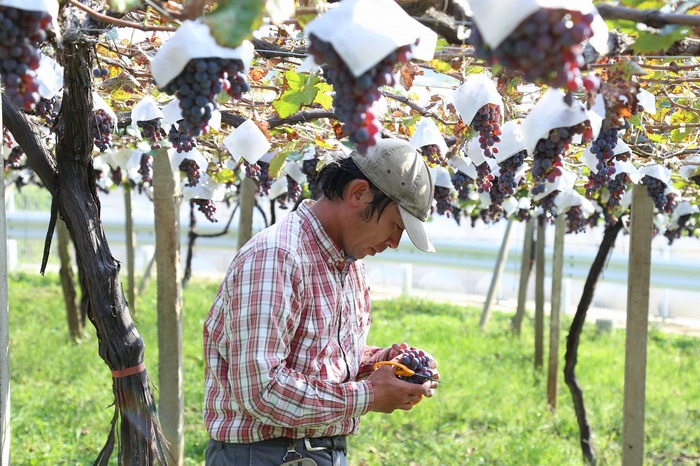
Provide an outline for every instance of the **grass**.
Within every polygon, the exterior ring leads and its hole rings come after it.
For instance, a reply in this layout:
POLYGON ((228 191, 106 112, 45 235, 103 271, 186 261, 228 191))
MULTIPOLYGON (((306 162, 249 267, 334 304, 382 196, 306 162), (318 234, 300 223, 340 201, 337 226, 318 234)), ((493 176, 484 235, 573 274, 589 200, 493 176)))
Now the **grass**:
MULTIPOLYGON (((375 302, 370 343, 383 346, 402 341, 428 350, 438 359, 443 382, 434 398, 425 400, 409 412, 370 413, 363 418, 360 434, 350 439, 350 466, 417 465, 582 465, 578 428, 568 387, 559 381, 558 409, 553 414, 546 404, 546 375, 532 369, 532 321, 526 320, 521 338, 513 338, 508 329, 510 316, 496 312, 484 333, 478 329, 480 309, 420 300, 399 299, 375 302)), ((98 356, 94 329, 89 325, 84 341, 76 344, 70 340, 57 275, 12 274, 10 280, 11 400, 11 453, 13 465, 91 465, 105 440, 113 411, 109 370, 98 356)), ((650 331, 648 353, 645 464, 664 465, 697 464, 700 460, 700 339, 650 331)), ((624 368, 624 332, 598 333, 591 324, 582 336, 576 373, 583 390, 596 453, 601 465, 620 465, 624 368)), ((203 397, 202 325, 219 284, 193 280, 183 294, 183 316, 186 465, 202 465, 207 436, 200 414, 203 397)), ((138 302, 137 328, 146 343, 146 366, 157 384, 157 338, 154 282, 138 302)), ((565 318, 563 336, 567 334, 569 322, 565 318)))

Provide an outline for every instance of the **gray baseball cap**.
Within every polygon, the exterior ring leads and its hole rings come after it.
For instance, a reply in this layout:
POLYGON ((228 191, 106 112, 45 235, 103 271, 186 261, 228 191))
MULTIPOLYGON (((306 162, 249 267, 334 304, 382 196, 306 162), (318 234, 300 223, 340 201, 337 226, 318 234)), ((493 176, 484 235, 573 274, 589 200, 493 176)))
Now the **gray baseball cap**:
POLYGON ((424 223, 429 215, 434 193, 434 184, 428 167, 422 156, 407 142, 402 140, 389 138, 380 140, 374 145, 369 148, 365 156, 354 150, 350 156, 358 167, 371 182, 391 199, 397 203, 405 228, 412 243, 419 249, 426 252, 435 252, 424 223))

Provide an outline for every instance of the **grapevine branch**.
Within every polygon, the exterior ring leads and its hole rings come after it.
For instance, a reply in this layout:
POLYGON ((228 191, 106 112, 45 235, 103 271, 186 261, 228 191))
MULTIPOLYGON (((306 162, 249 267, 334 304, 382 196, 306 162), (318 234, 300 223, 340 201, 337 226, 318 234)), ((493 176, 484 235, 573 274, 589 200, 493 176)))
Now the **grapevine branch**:
POLYGON ((644 10, 619 6, 611 4, 599 4, 597 7, 599 13, 603 18, 608 19, 627 20, 645 24, 653 28, 660 29, 667 25, 678 25, 695 27, 700 26, 700 16, 696 15, 669 13, 664 13, 659 10, 654 10, 650 9, 644 10))
POLYGON ((176 30, 176 27, 166 26, 152 26, 124 20, 106 15, 98 12, 76 0, 69 0, 70 4, 82 10, 92 17, 104 23, 111 24, 120 27, 132 28, 143 31, 162 31, 171 32, 176 30))

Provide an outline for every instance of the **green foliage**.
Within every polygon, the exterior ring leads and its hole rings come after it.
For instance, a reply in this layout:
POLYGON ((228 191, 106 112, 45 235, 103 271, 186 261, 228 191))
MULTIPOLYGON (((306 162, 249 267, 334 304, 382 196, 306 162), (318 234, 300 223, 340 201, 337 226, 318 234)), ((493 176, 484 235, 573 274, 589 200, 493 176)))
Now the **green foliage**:
MULTIPOLYGON (((520 340, 509 333, 509 315, 495 312, 486 331, 479 331, 480 309, 415 299, 375 300, 370 344, 383 346, 402 341, 429 351, 438 361, 443 383, 433 399, 425 399, 410 412, 398 411, 390 415, 371 413, 363 418, 359 435, 350 439, 349 457, 351 466, 496 464, 501 465, 580 465, 579 433, 568 388, 560 381, 557 413, 550 413, 546 403, 546 376, 532 371, 533 330, 526 320, 520 340)), ((94 329, 89 325, 83 342, 75 344, 69 338, 57 275, 15 274, 10 276, 10 325, 12 408, 12 465, 91 464, 104 442, 113 411, 110 372, 98 355, 94 329)), ((649 464, 693 464, 700 460, 698 421, 700 417, 700 388, 698 384, 700 339, 652 330, 649 334, 645 455, 649 464)), ((594 326, 587 326, 582 336, 576 373, 583 390, 600 465, 620 464, 624 367, 624 331, 597 333, 594 326)), ((203 388, 202 326, 218 288, 217 282, 191 281, 183 293, 183 370, 185 397, 185 465, 203 465, 207 434, 201 416, 203 388)), ((139 301, 135 325, 146 343, 145 363, 155 385, 158 381, 156 286, 153 281, 139 301)), ((563 338, 570 323, 564 318, 563 338)))
POLYGON ((682 28, 675 26, 666 28, 661 32, 657 33, 644 31, 640 32, 632 47, 635 52, 642 54, 660 53, 672 46, 672 45, 688 36, 691 30, 687 28, 682 28))
POLYGON ((250 37, 253 31, 255 30, 262 24, 265 2, 258 0, 224 0, 219 2, 217 8, 211 13, 205 16, 205 20, 210 27, 212 35, 220 45, 227 47, 234 48, 240 45, 242 41, 250 37))
POLYGON ((323 94, 319 101, 327 103, 326 97, 330 98, 326 94, 329 90, 330 85, 320 82, 319 76, 299 73, 293 70, 289 70, 285 72, 285 91, 281 94, 279 98, 272 103, 280 118, 286 118, 299 111, 301 107, 310 105, 316 100, 319 93, 323 94))
POLYGON ((137 0, 110 0, 109 2, 111 9, 120 12, 127 12, 135 8, 142 3, 137 0))

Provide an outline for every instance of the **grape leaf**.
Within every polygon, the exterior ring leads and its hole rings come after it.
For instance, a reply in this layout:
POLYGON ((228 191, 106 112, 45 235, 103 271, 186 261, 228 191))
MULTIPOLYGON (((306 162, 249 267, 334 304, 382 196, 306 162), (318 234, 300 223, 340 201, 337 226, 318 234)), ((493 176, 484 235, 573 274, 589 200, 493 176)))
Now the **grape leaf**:
POLYGON ((270 161, 269 169, 269 173, 271 178, 275 179, 279 178, 280 175, 285 163, 290 150, 280 150, 270 161))
POLYGON ((143 2, 136 0, 110 0, 109 4, 111 9, 121 13, 126 12, 131 10, 135 8, 143 2))
POLYGON ((640 32, 632 47, 635 52, 642 54, 647 53, 660 52, 665 50, 672 46, 674 43, 683 39, 690 33, 690 29, 684 28, 670 28, 672 32, 664 34, 659 34, 647 32, 640 32))
POLYGON ((320 104, 323 108, 327 110, 331 108, 333 104, 333 99, 331 95, 330 95, 333 90, 332 86, 328 84, 323 82, 318 82, 315 87, 319 90, 317 94, 312 102, 320 104))
POLYGON ((211 176, 214 181, 219 184, 226 183, 233 183, 235 180, 235 172, 230 169, 223 169, 219 171, 212 173, 211 176))
POLYGON ((303 106, 307 106, 311 104, 317 96, 319 89, 316 85, 320 80, 317 76, 297 73, 293 70, 289 70, 285 74, 286 89, 279 98, 272 103, 280 118, 286 118, 295 113, 303 106))
POLYGON ((212 35, 221 46, 234 48, 239 46, 243 40, 251 37, 253 31, 257 29, 262 23, 265 2, 258 0, 224 0, 218 4, 216 9, 204 17, 205 22, 209 25, 212 35))

